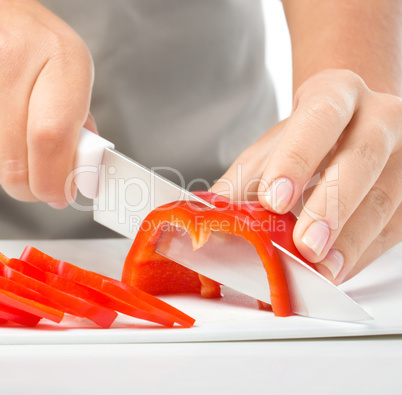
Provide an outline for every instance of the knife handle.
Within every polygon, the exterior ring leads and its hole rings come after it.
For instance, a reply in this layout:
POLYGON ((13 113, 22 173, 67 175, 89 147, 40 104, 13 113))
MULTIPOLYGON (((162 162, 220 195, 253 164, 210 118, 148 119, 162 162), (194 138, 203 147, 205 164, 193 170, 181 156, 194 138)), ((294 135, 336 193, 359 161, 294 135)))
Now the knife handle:
POLYGON ((82 195, 88 198, 92 199, 97 198, 98 192, 100 169, 105 148, 114 148, 114 144, 94 133, 82 127, 80 134, 78 145, 75 158, 75 176, 74 181, 82 195))

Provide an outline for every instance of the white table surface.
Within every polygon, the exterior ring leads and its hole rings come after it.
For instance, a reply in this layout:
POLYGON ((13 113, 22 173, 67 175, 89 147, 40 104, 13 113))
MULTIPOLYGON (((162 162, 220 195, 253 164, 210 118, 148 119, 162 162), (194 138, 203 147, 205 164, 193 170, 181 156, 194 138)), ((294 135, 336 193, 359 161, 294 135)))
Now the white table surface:
POLYGON ((0 377, 2 394, 199 394, 300 394, 313 395, 352 394, 379 395, 402 394, 401 376, 402 368, 402 336, 307 340, 284 340, 241 342, 142 344, 96 345, 16 345, 0 347, 0 377))
MULTIPOLYGON (((121 391, 131 394, 203 394, 207 393, 256 394, 402 394, 402 335, 384 336, 376 336, 310 339, 246 341, 199 342, 96 344, 7 344, 0 346, 0 394, 115 394, 121 391)), ((0 250, 7 254, 17 256, 24 242, 0 242, 0 250)), ((63 242, 56 247, 54 242, 42 242, 34 244, 49 253, 59 250, 63 242)), ((62 258, 68 260, 83 249, 68 248, 62 258)), ((123 248, 112 252, 117 260, 123 258, 128 251, 123 248)), ((125 241, 122 245, 127 248, 130 242, 125 241)), ((82 254, 82 260, 88 259, 82 254)))

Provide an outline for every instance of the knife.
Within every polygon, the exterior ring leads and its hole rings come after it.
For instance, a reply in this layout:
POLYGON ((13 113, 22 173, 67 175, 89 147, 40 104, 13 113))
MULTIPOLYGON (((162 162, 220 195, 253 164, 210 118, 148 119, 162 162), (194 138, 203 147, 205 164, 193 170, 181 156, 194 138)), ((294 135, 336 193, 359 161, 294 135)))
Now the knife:
MULTIPOLYGON (((141 223, 152 210, 162 205, 179 200, 196 201, 214 209, 214 206, 115 150, 112 143, 85 129, 82 129, 76 154, 75 171, 75 182, 82 195, 94 200, 93 209, 94 220, 128 238, 134 239, 141 223)), ((241 237, 217 231, 213 232, 205 245, 194 252, 189 235, 171 225, 169 231, 162 233, 157 245, 157 252, 182 265, 235 290, 270 304, 270 292, 266 273, 255 248, 241 237)), ((372 319, 361 306, 328 280, 281 246, 273 243, 283 266, 287 280, 293 311, 300 315, 323 319, 345 321, 360 321, 372 319)))

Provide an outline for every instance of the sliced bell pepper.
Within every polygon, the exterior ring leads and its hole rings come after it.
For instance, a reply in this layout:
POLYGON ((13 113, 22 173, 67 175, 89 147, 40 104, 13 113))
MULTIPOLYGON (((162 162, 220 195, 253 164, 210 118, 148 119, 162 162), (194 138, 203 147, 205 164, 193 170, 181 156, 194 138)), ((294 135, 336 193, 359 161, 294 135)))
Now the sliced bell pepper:
MULTIPOLYGON (((51 283, 58 288, 63 286, 63 282, 61 278, 74 284, 70 289, 71 293, 73 288, 76 295, 80 295, 128 315, 154 322, 167 326, 171 326, 176 322, 185 327, 190 327, 194 325, 195 320, 172 306, 140 290, 130 286, 112 278, 77 267, 67 262, 58 260, 47 255, 33 247, 27 246, 21 256, 21 260, 25 261, 37 268, 43 271, 47 272, 48 281, 52 278, 59 277, 56 283, 51 283)), ((28 270, 33 274, 32 268, 25 267, 25 270, 28 270)), ((35 276, 43 276, 36 272, 35 276)))
POLYGON ((24 326, 35 327, 41 319, 41 317, 34 315, 0 302, 0 319, 13 322, 24 326))
POLYGON ((89 319, 104 328, 109 328, 117 316, 116 312, 94 303, 69 294, 61 291, 51 286, 34 279, 15 270, 1 262, 0 263, 0 275, 16 282, 26 287, 39 293, 63 307, 63 311, 79 317, 84 317, 89 319))
MULTIPOLYGON (((200 248, 207 240, 213 230, 221 231, 243 237, 255 247, 267 274, 273 312, 278 316, 287 316, 292 314, 290 299, 284 270, 274 247, 271 241, 270 234, 264 227, 262 214, 251 215, 247 210, 243 210, 238 204, 232 204, 223 198, 210 194, 209 199, 217 208, 211 209, 197 202, 176 202, 162 206, 151 212, 142 223, 139 231, 126 259, 122 275, 122 281, 152 294, 198 292, 202 291, 201 283, 196 273, 156 253, 157 242, 166 223, 185 229, 190 235, 194 249, 200 248)), ((209 280, 207 287, 207 293, 211 292, 216 294, 216 288, 218 284, 209 280)), ((293 230, 292 224, 286 215, 282 221, 292 229, 285 229, 285 233, 293 230)), ((264 219, 269 222, 272 218, 265 214, 264 219)))
POLYGON ((6 264, 8 262, 9 258, 0 252, 0 261, 1 261, 6 264))
POLYGON ((39 317, 48 319, 57 323, 60 323, 63 318, 64 314, 63 312, 27 298, 25 298, 14 293, 0 288, 0 302, 9 306, 10 307, 16 308, 25 312, 39 317))
POLYGON ((116 310, 124 314, 169 326, 173 325, 172 321, 165 320, 152 313, 142 310, 135 305, 131 305, 108 294, 86 286, 52 273, 43 271, 43 270, 27 262, 17 259, 10 259, 8 265, 10 267, 17 271, 57 289, 85 300, 93 302, 113 310, 116 310))

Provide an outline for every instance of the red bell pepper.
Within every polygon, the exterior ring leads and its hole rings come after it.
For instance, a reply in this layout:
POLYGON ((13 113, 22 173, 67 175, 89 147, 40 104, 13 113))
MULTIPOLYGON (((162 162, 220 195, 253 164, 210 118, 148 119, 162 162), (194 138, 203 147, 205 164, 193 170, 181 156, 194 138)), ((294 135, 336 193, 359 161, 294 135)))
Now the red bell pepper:
POLYGON ((34 266, 30 268, 27 263, 16 262, 10 261, 9 265, 19 266, 26 273, 52 285, 58 289, 63 289, 67 291, 67 286, 69 292, 113 309, 128 315, 154 322, 167 326, 171 326, 176 322, 185 327, 190 327, 194 324, 195 320, 172 306, 138 289, 132 287, 119 281, 106 276, 83 269, 66 262, 55 259, 32 247, 27 246, 21 256, 21 260, 25 261, 34 266), (35 271, 34 269, 43 271, 45 275, 35 271))
POLYGON ((156 315, 140 309, 136 305, 131 305, 115 298, 104 292, 99 291, 80 284, 68 279, 49 272, 46 272, 35 266, 25 261, 10 258, 8 266, 34 279, 53 287, 58 290, 85 300, 93 302, 110 309, 115 310, 134 317, 140 318, 159 323, 163 325, 171 326, 173 325, 172 321, 163 320, 156 315))
POLYGON ((43 304, 27 298, 18 295, 12 292, 0 289, 0 302, 4 305, 18 309, 41 318, 45 318, 58 323, 63 319, 64 313, 61 311, 50 307, 43 304))
POLYGON ((231 206, 247 215, 249 215, 262 223, 263 230, 266 231, 272 240, 313 268, 315 268, 315 265, 305 260, 296 247, 293 240, 293 230, 296 224, 297 219, 291 212, 281 215, 277 214, 266 209, 257 201, 240 201, 232 202, 228 199, 226 197, 209 192, 196 192, 196 195, 215 206, 219 209, 231 206))
POLYGON ((88 318, 100 326, 106 328, 110 327, 118 314, 114 311, 87 300, 77 297, 61 291, 51 286, 34 279, 15 270, 1 262, 0 263, 0 276, 7 278, 41 294, 57 304, 59 306, 63 306, 63 311, 80 317, 88 318))
POLYGON ((0 252, 0 261, 1 261, 6 264, 7 264, 7 263, 9 260, 9 258, 0 252))
MULTIPOLYGON (((315 265, 305 260, 296 247, 293 240, 293 231, 297 218, 290 212, 283 215, 279 215, 266 209, 257 201, 231 201, 226 197, 205 191, 195 192, 195 194, 204 200, 214 205, 217 209, 222 208, 232 207, 257 220, 262 224, 262 229, 267 232, 272 241, 280 245, 314 269, 315 265)), ((208 295, 220 295, 220 284, 201 275, 199 276, 201 282, 202 292, 203 296, 208 295)), ((272 307, 266 303, 258 301, 259 308, 265 310, 272 311, 272 307)))
MULTIPOLYGON (((156 253, 155 249, 164 224, 168 223, 184 229, 190 234, 194 249, 200 248, 207 240, 212 230, 217 230, 240 236, 255 246, 267 274, 270 290, 272 307, 275 314, 279 316, 287 316, 292 314, 290 301, 285 274, 277 253, 271 242, 270 234, 276 237, 285 237, 288 242, 292 237, 285 233, 293 232, 294 221, 290 215, 282 216, 274 215, 281 218, 280 224, 285 226, 283 236, 273 225, 271 230, 263 228, 273 222, 273 214, 268 212, 256 204, 251 209, 243 208, 237 203, 230 203, 227 199, 211 194, 200 194, 202 198, 207 198, 217 208, 211 209, 197 202, 175 202, 161 207, 151 212, 143 222, 126 259, 122 276, 122 281, 152 294, 198 292, 203 292, 202 285, 196 273, 156 253)), ((218 285, 210 279, 205 286, 204 293, 215 295, 218 285)))
POLYGON ((2 320, 9 321, 25 326, 33 327, 37 325, 37 324, 41 319, 41 317, 34 315, 0 302, 0 317, 2 320))

